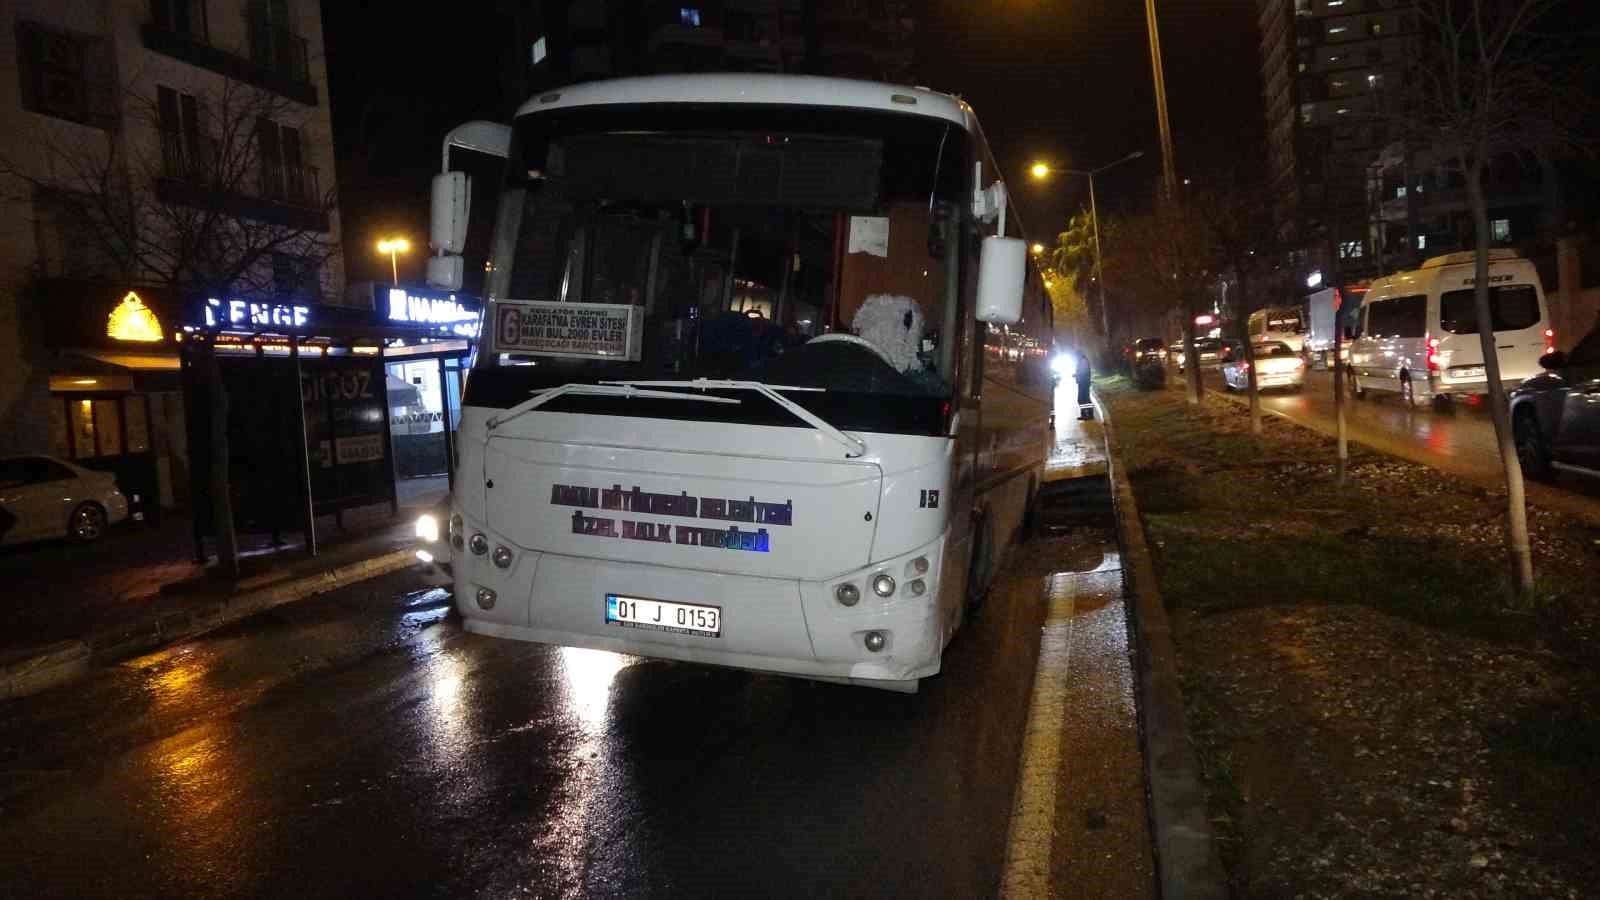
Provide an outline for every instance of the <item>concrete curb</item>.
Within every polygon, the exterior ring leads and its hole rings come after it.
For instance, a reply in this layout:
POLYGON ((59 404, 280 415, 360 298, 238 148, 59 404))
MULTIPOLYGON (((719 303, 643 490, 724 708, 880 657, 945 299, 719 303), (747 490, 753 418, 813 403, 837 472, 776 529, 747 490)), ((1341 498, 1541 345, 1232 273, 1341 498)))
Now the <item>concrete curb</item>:
POLYGON ((327 592, 402 569, 416 561, 412 550, 402 548, 316 573, 280 581, 259 589, 242 591, 227 598, 170 613, 130 627, 90 635, 86 639, 60 642, 16 659, 0 662, 0 700, 31 695, 69 682, 88 674, 91 665, 105 664, 211 631, 269 609, 327 592))
POLYGON ((1095 404, 1106 434, 1108 467, 1127 594, 1132 599, 1140 728, 1159 893, 1163 900, 1229 898, 1228 881, 1217 854, 1198 761, 1187 734, 1177 660, 1153 562, 1128 476, 1122 463, 1114 427, 1098 395, 1095 404))

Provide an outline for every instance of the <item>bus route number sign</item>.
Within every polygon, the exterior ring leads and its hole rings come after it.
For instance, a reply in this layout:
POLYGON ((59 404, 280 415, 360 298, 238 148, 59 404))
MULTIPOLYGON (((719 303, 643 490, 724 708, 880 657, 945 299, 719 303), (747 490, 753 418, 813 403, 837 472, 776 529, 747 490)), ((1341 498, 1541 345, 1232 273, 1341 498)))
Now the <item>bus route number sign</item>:
POLYGON ((500 301, 495 306, 495 350, 502 352, 519 352, 550 356, 639 361, 641 352, 641 309, 630 305, 589 303, 558 303, 535 301, 500 301))

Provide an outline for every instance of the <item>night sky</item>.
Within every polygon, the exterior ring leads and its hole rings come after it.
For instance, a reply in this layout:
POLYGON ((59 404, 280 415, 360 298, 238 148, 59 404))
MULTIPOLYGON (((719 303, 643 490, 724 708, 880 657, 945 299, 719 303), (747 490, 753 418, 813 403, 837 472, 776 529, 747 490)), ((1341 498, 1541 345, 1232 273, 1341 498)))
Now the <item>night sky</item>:
MULTIPOLYGON (((1081 177, 1037 184, 1026 176, 1025 166, 1037 157, 1075 168, 1095 167, 1141 148, 1147 155, 1099 178, 1097 185, 1104 214, 1146 202, 1160 163, 1143 7, 1137 0, 927 0, 919 20, 917 66, 924 85, 963 96, 974 106, 1006 175, 1030 236, 1050 243, 1068 214, 1089 202, 1081 177)), ((438 167, 440 138, 449 127, 472 118, 503 118, 515 102, 502 97, 504 68, 514 64, 508 29, 483 1, 462 0, 445 6, 417 6, 360 0, 324 0, 323 9, 349 280, 386 279, 388 266, 371 247, 380 234, 401 233, 419 247, 401 266, 401 279, 420 281, 427 217, 428 180, 438 167)), ((1214 166, 1254 165, 1263 151, 1254 0, 1162 0, 1158 6, 1179 176, 1200 177, 1214 166)))

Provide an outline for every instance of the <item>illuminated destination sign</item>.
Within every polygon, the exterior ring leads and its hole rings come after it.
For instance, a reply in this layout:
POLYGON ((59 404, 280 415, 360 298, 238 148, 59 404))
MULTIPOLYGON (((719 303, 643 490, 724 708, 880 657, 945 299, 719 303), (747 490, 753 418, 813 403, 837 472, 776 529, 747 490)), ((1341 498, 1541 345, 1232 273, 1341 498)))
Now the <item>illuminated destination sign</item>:
POLYGON ((274 327, 304 328, 310 322, 310 306, 250 301, 235 299, 224 301, 208 297, 204 310, 205 326, 212 328, 242 327, 256 329, 270 329, 274 327))
POLYGON ((496 304, 494 325, 495 349, 502 352, 524 352, 551 356, 639 360, 641 352, 641 308, 623 304, 561 303, 530 301, 503 301, 496 304))
POLYGON ((571 533, 577 535, 717 549, 770 552, 771 544, 767 527, 740 528, 738 522, 748 525, 793 526, 793 500, 781 503, 761 501, 750 495, 747 499, 693 496, 684 491, 677 494, 646 492, 635 486, 626 491, 617 483, 608 489, 581 485, 552 484, 550 505, 576 507, 571 518, 571 533), (712 527, 659 520, 655 521, 585 513, 585 509, 636 516, 666 516, 735 523, 712 527))
POLYGON ((388 321, 392 323, 432 326, 441 332, 476 340, 480 328, 478 311, 458 301, 454 294, 443 297, 414 294, 402 288, 392 288, 388 290, 386 309, 388 321))

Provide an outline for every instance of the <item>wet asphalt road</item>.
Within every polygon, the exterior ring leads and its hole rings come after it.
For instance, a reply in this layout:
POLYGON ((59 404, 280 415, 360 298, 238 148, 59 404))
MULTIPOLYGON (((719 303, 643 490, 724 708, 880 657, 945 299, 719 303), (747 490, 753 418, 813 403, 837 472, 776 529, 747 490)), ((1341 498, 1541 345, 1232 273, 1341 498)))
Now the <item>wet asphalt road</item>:
MULTIPOLYGON (((1443 411, 1405 406, 1394 396, 1372 392, 1366 400, 1352 400, 1346 407, 1349 438, 1385 453, 1419 462, 1488 486, 1501 485, 1503 477, 1491 415, 1485 404, 1457 403, 1443 411)), ((1330 371, 1309 371, 1305 390, 1298 393, 1268 392, 1262 394, 1263 410, 1329 434, 1335 427, 1336 408, 1330 371)), ((1557 473, 1548 485, 1529 485, 1531 499, 1593 518, 1600 518, 1600 480, 1569 473, 1557 473)), ((1205 372, 1207 389, 1221 390, 1221 375, 1213 370, 1205 372)), ((1169 386, 1182 389, 1181 376, 1168 379, 1169 386)))
MULTIPOLYGON (((269 613, 222 632, 103 670, 84 682, 0 707, 0 897, 330 897, 805 896, 983 897, 997 889, 1051 566, 1036 553, 996 587, 982 616, 959 634, 945 656, 945 671, 912 696, 472 636, 458 629, 444 592, 420 590, 415 573, 399 573, 269 613)), ((1097 553, 1074 568, 1095 568, 1097 553)))

